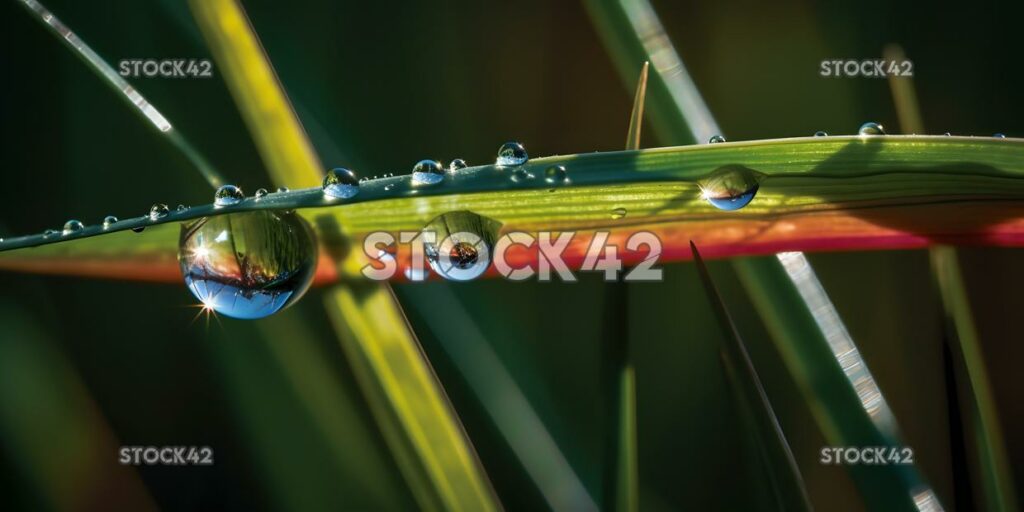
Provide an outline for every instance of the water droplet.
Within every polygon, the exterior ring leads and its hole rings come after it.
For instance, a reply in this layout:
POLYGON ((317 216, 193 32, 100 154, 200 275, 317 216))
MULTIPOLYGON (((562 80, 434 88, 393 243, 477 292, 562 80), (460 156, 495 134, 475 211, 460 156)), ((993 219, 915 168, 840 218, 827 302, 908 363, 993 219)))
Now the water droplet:
POLYGON ((149 218, 154 221, 158 220, 168 215, 169 209, 166 204, 161 204, 157 203, 152 206, 149 213, 149 218))
POLYGON ((735 165, 727 165, 717 169, 699 183, 702 193, 702 197, 718 209, 730 211, 742 208, 751 202, 758 190, 760 181, 763 175, 746 167, 735 165))
POLYGON ((385 192, 386 191, 389 191, 395 188, 395 184, 389 184, 384 187, 385 192))
POLYGON ((545 170, 545 179, 548 183, 557 184, 564 183, 567 179, 567 172, 565 167, 561 165, 552 165, 545 170))
POLYGON ((358 183, 359 183, 355 173, 348 169, 339 167, 328 171, 323 181, 322 188, 325 195, 329 197, 341 199, 347 199, 352 197, 359 193, 358 183))
POLYGON ((1006 135, 1002 133, 996 133, 992 136, 995 138, 1006 138, 1006 135))
POLYGON ((64 224, 62 232, 63 235, 67 235, 76 232, 81 231, 84 227, 83 223, 77 220, 69 220, 64 224))
POLYGON ((136 233, 141 233, 145 230, 145 226, 138 226, 140 227, 134 227, 130 230, 136 233))
POLYGON ((458 158, 451 161, 449 165, 449 172, 455 172, 459 170, 463 169, 467 167, 467 163, 463 160, 458 158))
POLYGON ((413 183, 427 185, 439 183, 444 179, 444 168, 439 162, 432 160, 421 160, 415 164, 412 174, 413 183))
POLYGON ((627 209, 619 207, 621 208, 616 208, 611 211, 611 219, 621 219, 627 216, 627 209))
POLYGON ((254 196, 256 200, 257 200, 261 199, 268 195, 268 191, 264 188, 260 188, 255 192, 254 196))
POLYGON ((182 204, 179 204, 177 207, 177 211, 180 212, 182 212, 188 209, 188 207, 182 204))
POLYGON ((276 193, 285 193, 289 191, 290 190, 286 187, 280 187, 276 189, 276 193))
POLYGON ((533 179, 534 175, 526 170, 521 168, 516 168, 513 172, 510 179, 514 182, 518 183, 522 183, 533 179))
POLYGON ((183 227, 179 249, 179 262, 186 286, 206 307, 226 316, 243 319, 253 319, 266 317, 295 302, 308 289, 313 277, 317 260, 316 244, 309 226, 298 215, 271 211, 255 211, 204 218, 183 227))
POLYGON ((53 229, 47 229, 43 232, 42 237, 47 238, 55 236, 58 234, 58 231, 53 229))
POLYGON ((102 224, 104 229, 107 229, 112 225, 118 221, 117 217, 110 215, 112 216, 106 216, 103 220, 103 224, 102 224))
POLYGON ((433 233, 433 242, 425 239, 424 250, 427 261, 431 269, 446 279, 458 281, 472 280, 485 272, 489 266, 496 236, 500 227, 500 223, 469 211, 458 211, 444 214, 432 220, 422 231, 433 233))
POLYGON ((827 132, 823 131, 818 131, 814 133, 815 138, 816 137, 824 137, 828 136, 827 132))
POLYGON ((232 206, 241 202, 244 198, 244 194, 240 188, 234 185, 223 185, 216 190, 214 198, 214 203, 216 207, 232 206))
POLYGON ((514 166, 521 165, 527 162, 529 157, 524 147, 519 142, 506 142, 499 148, 496 160, 495 165, 500 166, 514 166))
POLYGON ((885 135, 884 127, 880 124, 875 122, 867 122, 862 124, 857 133, 862 136, 866 136, 885 135))
POLYGON ((950 132, 946 132, 942 135, 947 136, 951 136, 951 133, 950 132))
POLYGON ((726 142, 726 139, 721 135, 715 135, 711 137, 710 138, 708 142, 710 144, 721 143, 726 142))

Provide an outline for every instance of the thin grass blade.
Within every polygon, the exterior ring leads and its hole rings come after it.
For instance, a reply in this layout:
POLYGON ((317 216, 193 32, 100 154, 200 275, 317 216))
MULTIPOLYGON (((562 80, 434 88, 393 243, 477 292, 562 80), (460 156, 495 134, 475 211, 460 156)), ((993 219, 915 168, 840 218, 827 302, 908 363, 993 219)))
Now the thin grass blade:
POLYGON ((645 102, 649 71, 649 62, 644 61, 637 84, 626 141, 625 150, 640 150, 640 144, 645 102))

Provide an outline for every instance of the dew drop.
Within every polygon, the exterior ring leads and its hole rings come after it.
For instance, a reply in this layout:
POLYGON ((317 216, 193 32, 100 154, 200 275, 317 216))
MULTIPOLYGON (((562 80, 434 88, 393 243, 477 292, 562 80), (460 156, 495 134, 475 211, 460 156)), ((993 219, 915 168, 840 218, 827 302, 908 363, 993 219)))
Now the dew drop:
POLYGON ((58 234, 58 231, 53 229, 47 229, 43 232, 42 237, 47 238, 55 236, 58 234))
POLYGON ((234 185, 223 185, 215 191, 214 202, 215 206, 220 207, 237 205, 239 203, 244 199, 244 194, 240 188, 234 185))
POLYGON ((514 166, 521 165, 527 162, 529 157, 523 145, 517 142, 512 141, 504 143, 499 149, 496 160, 495 165, 500 166, 514 166))
POLYGON ((1006 135, 1002 133, 996 133, 992 136, 995 138, 1006 138, 1006 135))
POLYGON ((316 244, 311 230, 301 218, 293 213, 254 211, 204 218, 183 227, 179 245, 179 262, 186 286, 205 307, 226 316, 243 319, 254 319, 266 317, 297 301, 310 286, 317 263, 316 244))
POLYGON ((950 132, 946 132, 942 135, 947 136, 951 136, 951 133, 950 132))
POLYGON ((816 131, 814 134, 815 137, 824 137, 828 136, 827 132, 823 131, 816 131))
POLYGON ((389 191, 395 188, 395 184, 389 184, 384 187, 385 192, 386 191, 389 191))
POLYGON ((290 190, 286 187, 280 187, 276 189, 276 193, 285 193, 289 191, 290 190))
POLYGON ((62 232, 63 235, 67 235, 76 232, 81 231, 84 227, 83 223, 77 220, 69 220, 64 224, 62 232))
POLYGON ((616 208, 611 211, 611 219, 621 219, 627 216, 627 209, 619 207, 621 208, 616 208))
POLYGON ((141 233, 145 230, 145 226, 137 226, 139 227, 135 227, 131 228, 131 232, 132 231, 135 233, 141 233))
POLYGON ((545 170, 545 181, 554 184, 560 184, 565 182, 568 178, 566 168, 561 165, 552 165, 545 170))
POLYGON ((323 180, 322 188, 324 195, 334 198, 343 199, 348 199, 359 193, 359 181, 354 172, 348 169, 339 167, 329 170, 323 180))
POLYGON ((737 165, 729 165, 718 168, 706 178, 699 182, 703 198, 718 209, 729 211, 736 210, 744 207, 751 202, 758 190, 762 174, 745 167, 737 165))
POLYGON ((880 124, 875 122, 866 122, 859 127, 858 134, 862 136, 866 136, 885 135, 884 127, 880 124))
POLYGON ((526 170, 521 168, 518 168, 514 170, 510 179, 514 182, 518 183, 522 183, 533 179, 534 175, 526 170))
POLYGON ((264 188, 260 188, 255 192, 254 197, 257 200, 261 199, 267 196, 268 195, 268 191, 264 188))
POLYGON ((421 160, 415 164, 412 174, 412 179, 414 183, 424 185, 430 185, 440 183, 444 178, 444 168, 439 162, 432 160, 421 160))
POLYGON ((161 204, 157 203, 152 206, 149 213, 149 218, 154 221, 158 220, 168 215, 169 209, 166 204, 161 204))
POLYGON ((179 204, 176 209, 178 212, 182 212, 188 209, 188 207, 182 204, 179 204))
POLYGON ((467 167, 467 163, 463 160, 458 158, 453 160, 449 164, 449 172, 455 172, 459 170, 463 169, 467 167))
POLYGON ((726 142, 726 139, 721 135, 715 135, 711 137, 710 138, 708 142, 710 144, 721 143, 726 142))
POLYGON ((117 217, 110 215, 111 216, 106 216, 103 220, 103 221, 102 225, 104 229, 107 229, 112 225, 118 221, 117 217))

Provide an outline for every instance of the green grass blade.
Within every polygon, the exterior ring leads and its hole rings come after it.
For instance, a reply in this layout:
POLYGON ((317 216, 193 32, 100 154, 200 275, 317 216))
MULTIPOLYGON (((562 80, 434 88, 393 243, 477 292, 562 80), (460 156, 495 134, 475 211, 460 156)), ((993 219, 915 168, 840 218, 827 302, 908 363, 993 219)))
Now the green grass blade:
POLYGON ((471 444, 389 288, 385 285, 374 284, 361 286, 343 285, 335 287, 327 294, 327 309, 346 353, 388 443, 421 508, 425 510, 497 510, 501 508, 471 444))
POLYGON ((628 150, 640 150, 640 145, 647 85, 649 74, 649 62, 645 61, 642 67, 636 88, 627 135, 625 149, 628 150))
POLYGON ((766 469, 782 509, 787 510, 812 510, 805 484, 791 449, 739 332, 713 282, 709 272, 702 260, 696 246, 691 242, 694 261, 709 300, 725 335, 726 342, 722 348, 722 356, 728 378, 740 400, 741 408, 745 413, 761 448, 766 469))
POLYGON ((218 187, 224 183, 223 177, 184 136, 156 107, 149 102, 99 55, 78 36, 36 0, 19 0, 51 33, 56 36, 84 62, 109 86, 119 94, 117 95, 132 106, 134 111, 144 119, 183 154, 213 187, 218 187))
POLYGON ((242 8, 237 0, 190 0, 190 7, 214 55, 219 69, 223 74, 273 180, 277 185, 293 188, 306 187, 319 184, 323 169, 265 53, 242 8))

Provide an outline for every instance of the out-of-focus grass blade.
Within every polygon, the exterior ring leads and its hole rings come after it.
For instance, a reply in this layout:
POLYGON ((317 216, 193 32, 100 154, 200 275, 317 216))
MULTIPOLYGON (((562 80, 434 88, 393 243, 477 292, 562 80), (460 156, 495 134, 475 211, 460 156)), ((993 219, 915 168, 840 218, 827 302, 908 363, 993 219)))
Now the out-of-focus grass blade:
POLYGON ((7 459, 18 468, 38 501, 32 508, 59 510, 98 510, 103 509, 156 510, 156 506, 131 466, 119 465, 119 443, 104 420, 100 411, 68 362, 41 332, 30 321, 30 316, 14 303, 0 302, 0 324, 4 327, 0 340, 0 443, 7 459))
MULTIPOLYGON (((902 449, 896 422, 878 387, 802 253, 784 253, 775 257, 738 259, 735 266, 795 382, 803 395, 825 438, 831 446, 854 447, 886 447, 892 450, 902 449)), ((869 508, 881 510, 941 510, 938 500, 912 464, 871 466, 851 465, 849 470, 869 508)))
POLYGON ((154 127, 184 155, 213 187, 218 187, 224 183, 222 176, 216 170, 163 115, 78 36, 36 0, 19 0, 25 7, 54 34, 60 38, 80 58, 108 85, 117 92, 120 97, 134 107, 134 110, 154 127))
POLYGON ((334 287, 327 296, 327 308, 345 351, 389 445, 420 506, 426 510, 497 510, 501 508, 471 444, 388 286, 375 283, 367 285, 345 285, 334 287))
MULTIPOLYGON (((979 488, 983 490, 984 503, 978 503, 980 509, 1010 511, 1018 509, 1011 471, 1006 458, 1007 452, 985 364, 966 289, 961 276, 956 247, 948 246, 936 246, 929 249, 931 266, 947 318, 949 335, 947 339, 954 344, 950 351, 955 356, 954 373, 964 396, 961 401, 966 402, 971 411, 965 416, 971 423, 965 431, 973 433, 974 451, 979 459, 977 463, 980 474, 974 474, 979 488)), ((912 78, 889 75, 889 81, 901 128, 904 133, 921 133, 925 130, 912 78)), ((902 62, 906 57, 900 45, 889 44, 883 51, 884 58, 891 62, 902 62)))
POLYGON ((409 286, 401 290, 402 299, 412 311, 418 312, 468 384, 471 392, 475 395, 552 510, 597 510, 596 504, 511 374, 491 347, 485 335, 448 286, 409 286))
POLYGON ((637 84, 626 141, 625 150, 639 150, 644 112, 644 108, 649 72, 649 62, 644 61, 637 84))
POLYGON ((745 411, 762 452, 767 472, 783 510, 812 510, 804 481, 792 452, 742 339, 695 245, 691 242, 694 260, 709 300, 725 335, 726 342, 721 351, 727 375, 741 401, 741 408, 745 411))
POLYGON ((189 0, 190 7, 213 53, 219 69, 224 76, 274 182, 279 185, 293 188, 306 187, 318 184, 322 176, 322 167, 257 37, 237 0, 189 0))

